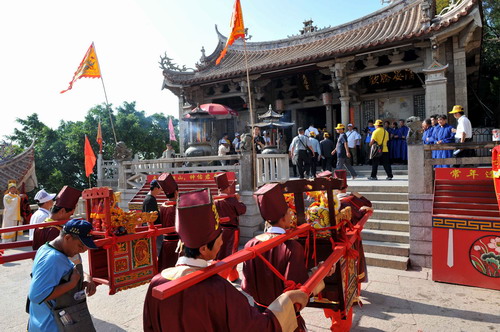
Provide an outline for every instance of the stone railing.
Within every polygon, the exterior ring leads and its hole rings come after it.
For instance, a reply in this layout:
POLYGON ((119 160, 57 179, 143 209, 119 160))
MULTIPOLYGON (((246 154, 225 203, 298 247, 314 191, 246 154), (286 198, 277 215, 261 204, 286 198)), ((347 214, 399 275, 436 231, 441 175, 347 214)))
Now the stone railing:
POLYGON ((434 165, 474 165, 473 168, 480 165, 491 166, 491 152, 489 152, 496 144, 492 142, 468 142, 461 144, 454 143, 437 145, 424 145, 420 144, 408 145, 408 181, 409 185, 408 189, 409 209, 410 239, 410 261, 413 266, 417 266, 430 268, 432 265, 432 220, 434 181, 434 165), (477 157, 457 158, 432 158, 432 151, 437 150, 454 150, 458 148, 463 149, 472 149, 483 152, 477 157), (488 152, 490 156, 484 156, 488 152))
POLYGON ((287 181, 289 178, 289 159, 288 154, 258 154, 256 163, 257 173, 257 186, 260 186, 266 183, 271 182, 276 182, 287 181))
MULTIPOLYGON (((175 174, 184 173, 211 172, 231 171, 235 172, 238 180, 241 185, 243 179, 240 175, 242 171, 242 155, 226 155, 228 156, 184 157, 165 159, 118 161, 103 160, 100 169, 98 180, 98 186, 108 186, 118 190, 125 191, 131 189, 137 189, 141 187, 146 179, 147 175, 165 172, 170 172, 175 174)), ((262 154, 257 156, 256 166, 257 180, 257 186, 263 185, 264 183, 286 181, 289 179, 288 154, 262 154)), ((246 168, 246 172, 252 173, 251 168, 246 168)))
POLYGON ((239 155, 229 155, 221 157, 217 156, 195 157, 187 157, 164 159, 143 160, 133 161, 123 161, 119 167, 118 186, 119 190, 138 189, 143 185, 148 175, 168 172, 176 174, 183 173, 213 172, 230 171, 235 172, 238 179, 240 172, 239 155))

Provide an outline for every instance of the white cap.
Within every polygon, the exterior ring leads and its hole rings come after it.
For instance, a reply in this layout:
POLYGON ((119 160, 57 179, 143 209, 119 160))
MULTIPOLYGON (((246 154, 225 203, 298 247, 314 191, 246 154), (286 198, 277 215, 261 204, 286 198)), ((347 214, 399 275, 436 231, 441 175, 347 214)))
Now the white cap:
POLYGON ((37 200, 39 204, 45 203, 55 198, 56 194, 51 194, 47 193, 43 188, 42 190, 38 191, 35 196, 35 200, 37 200))
POLYGON ((350 123, 346 126, 350 127, 354 126, 350 123))
POLYGON ((236 132, 235 135, 236 136, 240 136, 240 133, 236 132))

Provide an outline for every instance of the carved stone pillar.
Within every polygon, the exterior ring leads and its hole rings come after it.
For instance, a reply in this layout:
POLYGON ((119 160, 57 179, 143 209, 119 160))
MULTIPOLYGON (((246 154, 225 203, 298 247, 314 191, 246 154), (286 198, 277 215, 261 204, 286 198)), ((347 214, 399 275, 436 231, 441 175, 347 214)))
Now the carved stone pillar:
POLYGON ((332 111, 333 98, 332 93, 328 92, 326 92, 321 95, 323 104, 326 108, 326 127, 328 132, 332 134, 334 126, 333 122, 332 111))
POLYGON ((467 97, 467 80, 466 57, 465 48, 459 46, 459 39, 457 36, 453 36, 453 70, 454 76, 455 98, 455 105, 460 105, 464 107, 466 113, 468 112, 467 97))
POLYGON ((341 124, 342 122, 346 127, 350 120, 349 117, 349 102, 351 98, 349 96, 345 96, 339 98, 341 102, 341 124))
MULTIPOLYGON (((353 122, 354 126, 360 126, 361 116, 361 102, 357 101, 354 101, 350 103, 354 109, 354 119, 351 119, 351 122, 353 122)), ((358 129, 361 130, 361 128, 358 129)))
POLYGON ((426 113, 426 117, 429 117, 434 114, 446 114, 447 110, 447 83, 446 72, 448 65, 444 66, 435 60, 434 60, 430 67, 423 70, 426 76, 425 85, 425 95, 426 113))

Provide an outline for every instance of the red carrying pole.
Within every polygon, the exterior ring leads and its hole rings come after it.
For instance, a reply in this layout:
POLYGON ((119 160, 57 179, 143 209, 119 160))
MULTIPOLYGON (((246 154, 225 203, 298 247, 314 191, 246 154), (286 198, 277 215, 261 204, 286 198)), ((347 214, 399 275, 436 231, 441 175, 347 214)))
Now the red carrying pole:
POLYGON ((300 235, 309 231, 311 227, 309 224, 303 224, 293 231, 282 235, 259 244, 251 248, 244 249, 202 270, 196 271, 190 274, 156 287, 153 289, 152 294, 155 298, 162 300, 167 298, 192 286, 218 273, 230 268, 240 263, 256 257, 257 255, 268 251, 289 239, 300 235))
POLYGON ((327 276, 334 264, 335 264, 339 261, 341 257, 345 255, 346 250, 346 246, 342 245, 337 245, 334 249, 332 253, 318 268, 309 278, 305 283, 305 284, 301 286, 300 290, 309 295, 311 295, 316 286, 327 276))

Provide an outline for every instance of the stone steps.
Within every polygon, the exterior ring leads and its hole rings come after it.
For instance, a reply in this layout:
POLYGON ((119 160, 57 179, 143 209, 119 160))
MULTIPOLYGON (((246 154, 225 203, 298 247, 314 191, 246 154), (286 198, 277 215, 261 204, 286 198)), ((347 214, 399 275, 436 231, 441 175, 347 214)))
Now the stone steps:
POLYGON ((363 247, 366 253, 367 252, 378 254, 399 256, 408 257, 409 255, 409 244, 405 243, 385 242, 377 241, 363 240, 363 247))
POLYGON ((409 226, 409 222, 407 221, 391 220, 384 220, 376 219, 370 218, 365 225, 365 229, 380 230, 396 231, 403 232, 409 232, 410 227, 409 226))
POLYGON ((397 269, 406 270, 409 263, 409 228, 408 179, 406 167, 399 165, 393 168, 394 179, 391 181, 384 180, 386 176, 384 171, 379 166, 378 181, 371 181, 364 179, 348 180, 348 191, 357 191, 370 200, 374 209, 374 213, 365 226, 362 232, 363 245, 368 265, 397 269))
POLYGON ((409 219, 409 212, 407 211, 381 210, 375 209, 372 218, 376 219, 387 220, 399 220, 408 221, 409 219))
POLYGON ((372 205, 375 210, 385 210, 404 211, 408 211, 409 205, 408 207, 408 202, 397 202, 385 201, 371 200, 372 205))
MULTIPOLYGON (((368 265, 383 267, 396 269, 401 270, 407 270, 409 262, 409 257, 397 256, 372 253, 365 251, 365 255, 366 261, 368 265)), ((368 272, 369 275, 369 269, 368 272)))
POLYGON ((390 231, 386 230, 368 229, 363 229, 363 231, 361 232, 363 240, 367 240, 385 242, 405 243, 409 243, 409 232, 390 231))
POLYGON ((361 196, 362 195, 373 202, 374 201, 380 201, 399 202, 408 202, 408 194, 406 193, 398 193, 376 192, 360 192, 361 196))

